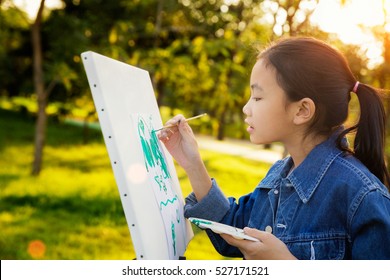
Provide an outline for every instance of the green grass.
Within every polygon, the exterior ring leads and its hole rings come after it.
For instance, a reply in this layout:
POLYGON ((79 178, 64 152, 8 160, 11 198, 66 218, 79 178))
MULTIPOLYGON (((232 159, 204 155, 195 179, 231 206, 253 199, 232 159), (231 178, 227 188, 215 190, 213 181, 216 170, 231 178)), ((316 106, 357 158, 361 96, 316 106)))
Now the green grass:
MULTIPOLYGON (((88 144, 84 144, 82 128, 73 125, 50 122, 44 156, 43 171, 37 178, 30 175, 33 151, 34 120, 27 116, 23 116, 11 111, 0 110, 0 259, 134 259, 135 255, 106 149, 100 131, 90 131, 88 144)), ((227 195, 238 197, 251 191, 265 174, 269 167, 253 161, 206 151, 201 151, 211 175, 216 178, 227 195)), ((190 243, 186 252, 187 259, 224 259, 214 249, 204 232, 194 228, 195 236, 190 243)), ((178 173, 184 196, 191 192, 189 183, 182 169, 178 168, 178 173)))

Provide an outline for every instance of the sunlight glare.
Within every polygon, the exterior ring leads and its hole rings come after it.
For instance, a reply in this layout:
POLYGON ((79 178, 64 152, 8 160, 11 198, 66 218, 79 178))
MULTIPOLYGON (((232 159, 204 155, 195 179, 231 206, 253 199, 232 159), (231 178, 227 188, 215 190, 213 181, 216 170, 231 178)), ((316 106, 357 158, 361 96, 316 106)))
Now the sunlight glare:
MULTIPOLYGON (((335 33, 344 43, 362 46, 366 51, 367 58, 370 60, 371 67, 383 60, 382 55, 382 45, 377 40, 369 29, 378 26, 382 26, 390 30, 389 24, 385 25, 386 21, 390 21, 389 17, 386 20, 382 4, 382 0, 363 0, 346 1, 345 5, 341 6, 339 0, 321 0, 311 18, 311 21, 316 24, 324 31, 330 33, 335 33)), ((390 0, 383 0, 383 3, 387 13, 390 11, 390 0)))
MULTIPOLYGON (((41 0, 13 0, 14 4, 19 8, 25 11, 26 11, 27 14, 30 20, 31 20, 35 18, 40 5, 41 0)), ((62 8, 64 4, 61 0, 46 0, 45 3, 45 7, 51 9, 62 8)))
POLYGON ((331 33, 337 33, 340 37, 340 39, 346 43, 357 44, 372 38, 367 38, 363 33, 361 26, 366 27, 373 27, 377 25, 382 25, 384 22, 384 16, 383 14, 381 0, 360 0, 347 2, 342 8, 340 5, 338 0, 326 0, 328 1, 321 0, 311 18, 312 22, 317 23, 323 31, 331 33))
POLYGON ((127 178, 131 183, 136 184, 140 184, 146 181, 148 177, 147 171, 144 164, 136 163, 131 165, 130 165, 127 172, 127 178))

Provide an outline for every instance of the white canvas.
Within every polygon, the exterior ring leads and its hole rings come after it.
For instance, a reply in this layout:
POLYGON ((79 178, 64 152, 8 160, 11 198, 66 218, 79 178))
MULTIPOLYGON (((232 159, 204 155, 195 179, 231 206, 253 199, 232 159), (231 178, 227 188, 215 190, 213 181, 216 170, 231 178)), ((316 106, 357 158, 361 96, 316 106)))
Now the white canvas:
POLYGON ((137 259, 178 259, 184 255, 187 245, 193 235, 190 224, 183 216, 183 199, 172 157, 158 141, 153 130, 162 127, 162 122, 148 71, 112 59, 93 52, 84 52, 81 56, 86 72, 107 149, 130 232, 137 259))

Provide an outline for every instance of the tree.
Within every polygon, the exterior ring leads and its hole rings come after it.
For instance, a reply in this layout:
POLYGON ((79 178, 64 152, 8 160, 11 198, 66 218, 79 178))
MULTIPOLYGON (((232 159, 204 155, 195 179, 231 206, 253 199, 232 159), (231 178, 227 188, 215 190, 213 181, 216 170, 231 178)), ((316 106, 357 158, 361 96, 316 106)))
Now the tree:
POLYGON ((318 4, 319 0, 269 0, 263 2, 263 7, 273 18, 272 29, 274 32, 272 38, 272 40, 276 37, 284 35, 293 36, 304 34, 309 34, 313 32, 314 27, 310 25, 310 17, 313 12, 318 4))
POLYGON ((46 109, 48 102, 48 96, 52 88, 45 88, 43 65, 43 54, 41 40, 41 27, 43 11, 45 6, 45 0, 41 0, 40 6, 37 13, 35 20, 31 26, 31 38, 33 54, 33 65, 34 87, 37 95, 38 109, 35 133, 35 139, 34 158, 32 170, 32 175, 39 175, 42 167, 42 160, 46 134, 47 118, 46 109))
POLYGON ((0 12, 0 78, 0 94, 3 96, 18 96, 23 89, 32 86, 31 72, 27 73, 29 67, 26 62, 26 58, 31 59, 30 30, 29 32, 30 23, 24 13, 14 5, 12 1, 1 1, 0 12), (27 83, 24 81, 30 81, 27 83))
MULTIPOLYGON (((33 84, 34 91, 37 98, 37 114, 34 138, 34 156, 31 174, 36 176, 40 173, 42 166, 43 151, 45 143, 46 134, 47 118, 46 108, 48 104, 48 98, 56 83, 56 79, 52 79, 46 86, 44 68, 44 50, 42 44, 42 30, 43 16, 45 5, 45 0, 41 0, 39 8, 32 24, 27 18, 26 14, 15 6, 12 1, 7 1, 7 5, 10 7, 6 13, 16 16, 14 19, 18 18, 22 22, 26 24, 26 30, 30 35, 30 40, 25 38, 25 31, 19 28, 17 34, 11 22, 7 21, 7 24, 3 30, 6 34, 8 38, 4 38, 5 45, 5 52, 9 52, 5 55, 10 61, 10 65, 16 65, 22 69, 14 68, 10 77, 15 76, 15 83, 11 77, 10 82, 5 81, 6 91, 4 94, 19 95, 23 95, 23 91, 29 83, 33 84), (25 73, 32 73, 32 77, 25 78, 25 73), (17 45, 17 48, 6 45, 17 45), (24 56, 31 58, 29 59, 24 59, 24 56), (25 46, 30 43, 30 47, 25 46), (31 72, 28 70, 31 66, 31 72), (29 64, 32 60, 32 65, 29 64)), ((3 16, 6 20, 7 15, 3 16)))
POLYGON ((265 29, 259 28, 256 22, 260 15, 259 1, 215 1, 201 0, 196 2, 184 1, 179 1, 180 8, 162 23, 160 37, 161 43, 159 48, 151 49, 141 61, 149 61, 147 69, 152 68, 159 61, 154 73, 156 79, 162 87, 157 86, 160 104, 167 104, 171 106, 179 106, 191 114, 207 112, 211 118, 213 134, 220 140, 224 138, 226 125, 235 122, 238 114, 242 120, 242 113, 241 109, 248 97, 248 69, 253 65, 254 51, 250 46, 254 41, 266 42, 269 34, 265 29), (161 98, 161 90, 164 90, 164 98, 161 98), (252 32, 257 28, 260 32, 252 32), (170 40, 173 36, 174 40, 170 40))

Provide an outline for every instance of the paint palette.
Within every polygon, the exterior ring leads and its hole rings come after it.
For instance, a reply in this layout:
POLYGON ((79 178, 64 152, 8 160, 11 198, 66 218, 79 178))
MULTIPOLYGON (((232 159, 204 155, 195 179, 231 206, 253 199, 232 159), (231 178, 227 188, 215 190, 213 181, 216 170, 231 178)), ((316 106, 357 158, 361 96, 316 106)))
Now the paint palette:
POLYGON ((237 239, 242 239, 254 241, 259 241, 259 240, 251 236, 245 234, 243 230, 244 229, 241 229, 224 224, 204 219, 202 219, 190 217, 189 220, 190 221, 194 224, 200 228, 205 229, 209 229, 218 234, 222 234, 222 233, 230 235, 237 239))

